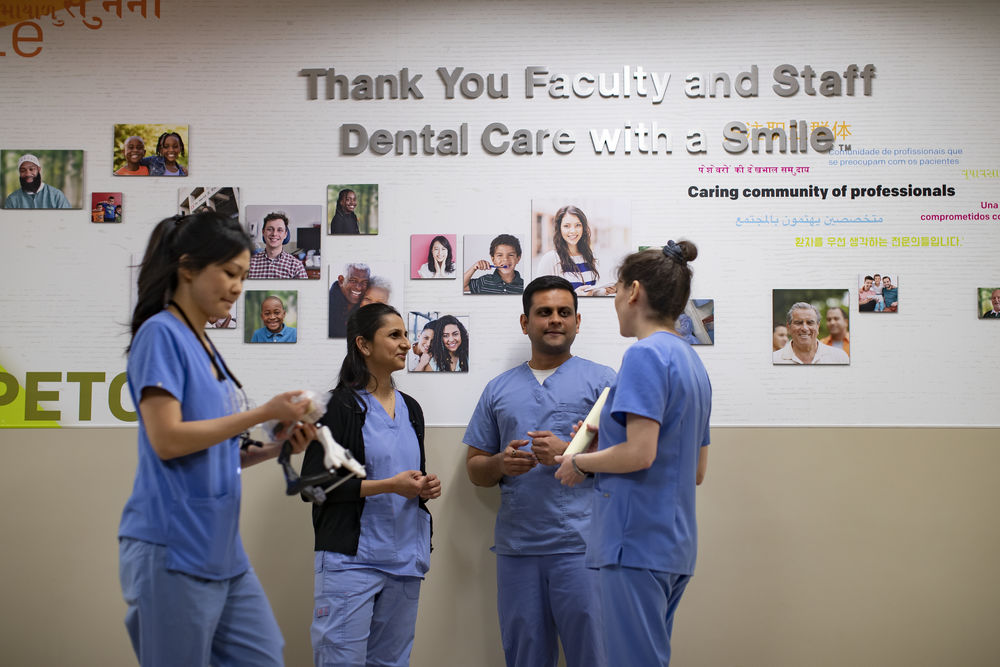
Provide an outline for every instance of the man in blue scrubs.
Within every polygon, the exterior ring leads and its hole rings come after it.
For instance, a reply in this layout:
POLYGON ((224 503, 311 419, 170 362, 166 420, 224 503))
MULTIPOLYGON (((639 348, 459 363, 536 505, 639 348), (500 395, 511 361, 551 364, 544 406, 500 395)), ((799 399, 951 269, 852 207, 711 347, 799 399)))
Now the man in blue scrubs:
POLYGON ((476 486, 500 485, 501 503, 495 526, 495 552, 497 556, 498 612, 507 667, 555 667, 558 657, 557 638, 561 640, 568 667, 601 667, 607 665, 595 573, 583 565, 594 489, 590 480, 574 487, 561 486, 554 476, 557 467, 554 458, 565 450, 574 424, 585 417, 603 389, 613 384, 616 374, 611 368, 573 356, 570 351, 581 321, 577 308, 577 297, 570 283, 560 276, 543 276, 529 283, 523 294, 524 313, 519 321, 531 344, 531 359, 489 381, 472 416, 463 440, 467 446, 467 473, 476 486))

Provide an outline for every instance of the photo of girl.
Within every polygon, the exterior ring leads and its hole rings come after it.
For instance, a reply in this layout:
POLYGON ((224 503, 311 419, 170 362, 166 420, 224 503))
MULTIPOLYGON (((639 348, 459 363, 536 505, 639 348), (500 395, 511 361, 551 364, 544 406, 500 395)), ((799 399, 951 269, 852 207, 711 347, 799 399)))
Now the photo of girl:
POLYGON ((411 333, 413 339, 417 341, 411 352, 419 355, 418 362, 411 368, 407 368, 413 372, 469 372, 469 339, 468 326, 469 316, 465 315, 458 316, 447 314, 441 315, 437 312, 413 312, 409 313, 408 329, 411 333))
POLYGON ((327 211, 329 220, 328 233, 332 235, 343 234, 378 234, 378 184, 332 184, 327 186, 327 211))
POLYGON ((411 278, 418 279, 452 279, 456 278, 455 269, 455 254, 454 249, 457 245, 457 236, 453 234, 443 235, 418 234, 411 236, 411 278))
POLYGON ((555 200, 532 200, 533 276, 558 275, 568 280, 579 296, 602 296, 614 294, 615 281, 611 271, 630 250, 630 208, 627 203, 578 197, 573 204, 556 204, 555 200), (584 210, 592 211, 589 215, 584 210))
POLYGON ((113 174, 120 176, 187 176, 187 158, 185 145, 188 133, 187 126, 156 124, 116 124, 114 128, 114 141, 113 174), (147 155, 147 147, 155 147, 152 155, 147 155))

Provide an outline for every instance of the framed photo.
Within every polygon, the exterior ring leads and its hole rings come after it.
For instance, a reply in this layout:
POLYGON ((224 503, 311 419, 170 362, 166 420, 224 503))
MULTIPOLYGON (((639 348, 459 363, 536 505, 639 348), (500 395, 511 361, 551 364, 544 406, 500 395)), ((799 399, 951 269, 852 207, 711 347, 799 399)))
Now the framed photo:
POLYGON ((483 235, 465 235, 463 240, 464 248, 463 293, 496 295, 505 294, 517 295, 522 294, 527 281, 521 274, 520 267, 526 240, 523 236, 507 233, 483 235))
POLYGON ((415 342, 407 357, 407 369, 411 372, 469 372, 470 326, 470 319, 468 315, 453 315, 434 310, 410 311, 407 316, 407 326, 410 339, 415 342))
POLYGON ((150 124, 116 124, 114 128, 113 151, 113 175, 118 176, 188 176, 188 125, 150 124))
POLYGON ((297 343, 298 292, 294 290, 246 290, 244 298, 244 340, 248 343, 297 343))
POLYGON ((327 186, 327 202, 328 234, 365 235, 378 234, 379 227, 378 206, 378 184, 332 184, 327 186))
POLYGON ((328 338, 346 338, 347 320, 354 311, 363 306, 376 302, 389 304, 402 313, 404 268, 400 265, 374 264, 360 260, 330 263, 328 270, 329 281, 328 338))
POLYGON ((579 296, 607 296, 613 294, 616 281, 616 270, 625 256, 631 252, 631 211, 629 202, 618 198, 587 196, 583 197, 537 198, 532 200, 532 276, 557 275, 564 277, 571 283, 579 296))
POLYGON ((91 194, 91 221, 95 223, 119 223, 123 221, 123 196, 121 192, 96 192, 91 194))
POLYGON ((410 279, 456 279, 457 253, 457 234, 415 234, 411 235, 410 272, 410 279))
POLYGON ((179 214, 186 215, 211 210, 231 219, 239 221, 241 207, 239 187, 196 187, 194 188, 182 188, 178 189, 179 197, 179 214))
POLYGON ((247 231, 256 243, 250 263, 249 279, 321 279, 321 242, 323 219, 323 208, 319 205, 248 205, 246 209, 247 231))
POLYGON ((83 185, 83 150, 76 150, 0 149, 0 181, 2 188, 1 195, 4 209, 83 209, 85 200, 83 185))
POLYGON ((849 303, 849 291, 845 289, 775 289, 772 293, 772 360, 774 365, 846 365, 850 363, 849 303), (778 339, 781 324, 785 324, 785 344, 777 349, 773 349, 778 339))

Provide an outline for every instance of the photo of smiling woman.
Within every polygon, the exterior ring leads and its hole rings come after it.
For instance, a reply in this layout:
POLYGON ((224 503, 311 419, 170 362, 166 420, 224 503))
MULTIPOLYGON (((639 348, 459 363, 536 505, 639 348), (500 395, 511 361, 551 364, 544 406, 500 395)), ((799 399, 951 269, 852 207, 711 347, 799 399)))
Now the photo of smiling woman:
POLYGON ((246 290, 244 302, 244 333, 245 343, 297 343, 297 291, 285 290, 246 290))
POLYGON ((329 221, 327 234, 336 235, 378 234, 378 184, 333 184, 327 186, 327 209, 329 221))
POLYGON ((455 267, 456 259, 457 236, 453 234, 416 234, 411 236, 411 270, 410 277, 414 279, 452 279, 456 277, 455 267))
POLYGON ((411 347, 411 364, 407 369, 414 372, 469 372, 469 315, 461 315, 441 314, 436 311, 410 311, 408 321, 408 328, 412 338, 418 342, 411 347), (415 356, 415 364, 412 360, 415 356))
MULTIPOLYGON (((431 527, 427 501, 441 496, 441 484, 436 475, 426 473, 423 412, 416 400, 396 389, 391 375, 404 367, 410 347, 406 326, 396 309, 376 302, 354 311, 347 320, 347 352, 321 424, 328 426, 334 438, 365 466, 366 480, 352 478, 330 491, 323 505, 313 505, 314 547, 314 608, 311 637, 316 667, 351 665, 408 665, 414 637, 420 587, 429 568, 431 527)), ((303 457, 302 475, 325 472, 323 446, 313 441, 303 457)))
POLYGON ((611 269, 618 265, 631 248, 630 207, 626 201, 588 197, 579 197, 572 200, 537 199, 532 201, 532 228, 533 276, 558 275, 568 280, 579 296, 602 296, 613 295, 615 282, 611 269))

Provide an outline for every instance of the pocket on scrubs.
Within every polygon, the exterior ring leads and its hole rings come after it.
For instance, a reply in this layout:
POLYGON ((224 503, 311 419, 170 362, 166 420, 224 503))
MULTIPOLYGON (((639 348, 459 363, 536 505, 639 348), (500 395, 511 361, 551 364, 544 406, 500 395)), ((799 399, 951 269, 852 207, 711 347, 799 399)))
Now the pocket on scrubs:
POLYGON ((383 563, 395 561, 397 556, 396 516, 387 493, 384 498, 380 496, 373 496, 367 499, 362 513, 361 530, 357 554, 357 560, 372 563, 383 563))
POLYGON ((217 497, 207 498, 186 498, 171 503, 167 533, 167 568, 210 578, 225 578, 233 576, 237 551, 235 547, 238 529, 240 499, 238 494, 228 493, 217 497))
POLYGON ((421 579, 413 577, 407 577, 403 584, 404 593, 406 598, 410 600, 418 600, 421 584, 421 579))
POLYGON ((579 421, 585 420, 588 414, 589 410, 577 403, 559 403, 557 407, 551 428, 552 432, 562 438, 569 439, 573 426, 579 421))

